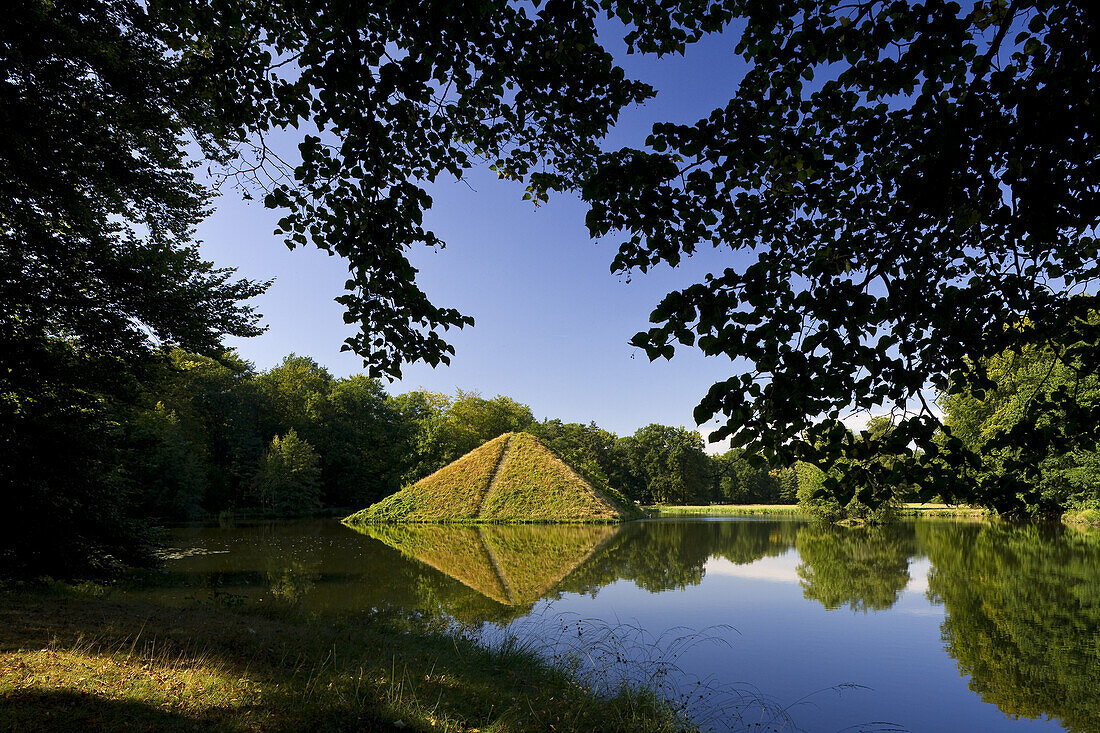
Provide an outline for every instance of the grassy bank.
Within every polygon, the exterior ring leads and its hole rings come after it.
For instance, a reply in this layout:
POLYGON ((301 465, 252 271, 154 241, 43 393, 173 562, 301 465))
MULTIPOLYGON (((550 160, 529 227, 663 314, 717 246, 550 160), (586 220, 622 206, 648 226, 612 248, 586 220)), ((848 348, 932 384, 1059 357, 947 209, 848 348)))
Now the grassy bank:
POLYGON ((1062 516, 1062 521, 1069 525, 1081 528, 1100 528, 1100 509, 1094 508, 1083 509, 1067 512, 1062 516))
POLYGON ((665 703, 651 693, 631 689, 600 697, 566 670, 547 665, 531 650, 510 646, 490 650, 458 635, 430 630, 390 615, 344 621, 296 618, 291 612, 249 613, 211 606, 174 609, 70 591, 0 589, 0 729, 5 730, 201 730, 284 731, 296 730, 509 731, 551 730, 668 731, 685 729, 665 703))
MULTIPOLYGON (((651 516, 660 517, 719 516, 744 516, 767 515, 809 516, 799 505, 787 505, 748 504, 742 505, 676 506, 657 505, 644 507, 651 516)), ((953 517, 981 517, 988 516, 987 510, 972 507, 935 504, 908 503, 902 505, 898 511, 899 516, 924 517, 934 516, 953 517)))
POLYGON ((989 510, 978 507, 929 503, 925 504, 919 503, 906 503, 899 508, 898 513, 902 516, 913 516, 926 517, 935 516, 969 518, 978 518, 994 516, 989 510))
POLYGON ((659 517, 711 516, 783 515, 800 515, 805 514, 798 505, 786 505, 747 504, 743 505, 657 505, 647 506, 643 509, 652 516, 659 517))

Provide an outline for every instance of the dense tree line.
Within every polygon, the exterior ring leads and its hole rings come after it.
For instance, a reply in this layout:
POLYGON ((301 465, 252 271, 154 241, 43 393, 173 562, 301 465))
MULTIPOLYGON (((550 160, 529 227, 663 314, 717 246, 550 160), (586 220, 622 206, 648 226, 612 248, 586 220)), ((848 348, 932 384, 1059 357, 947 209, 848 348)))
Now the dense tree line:
POLYGON ((652 423, 623 438, 599 427, 551 419, 537 420, 528 406, 504 395, 491 398, 460 390, 455 396, 419 391, 390 396, 379 381, 361 374, 339 379, 309 357, 290 355, 273 368, 261 372, 232 354, 214 360, 172 348, 142 386, 135 402, 115 414, 124 445, 118 456, 117 475, 132 487, 137 516, 175 520, 193 518, 229 509, 257 509, 271 515, 305 514, 323 507, 363 507, 429 474, 505 431, 530 432, 595 485, 613 487, 639 503, 794 503, 798 476, 792 468, 775 469, 737 449, 715 456, 707 455, 699 432, 652 423))

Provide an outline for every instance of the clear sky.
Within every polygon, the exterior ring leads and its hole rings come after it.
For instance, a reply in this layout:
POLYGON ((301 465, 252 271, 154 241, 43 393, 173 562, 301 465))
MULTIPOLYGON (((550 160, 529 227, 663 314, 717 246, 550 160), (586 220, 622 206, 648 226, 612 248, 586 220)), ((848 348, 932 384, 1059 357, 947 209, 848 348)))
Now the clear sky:
MULTIPOLYGON (((627 344, 634 333, 647 327, 649 313, 667 291, 696 282, 708 272, 730 266, 735 256, 727 251, 702 252, 675 269, 665 267, 626 281, 608 270, 617 245, 614 237, 594 243, 584 226, 585 206, 574 196, 556 196, 539 208, 521 200, 523 187, 499 180, 486 168, 472 170, 466 182, 442 181, 428 189, 435 202, 426 222, 449 246, 440 252, 421 248, 410 253, 422 287, 433 301, 475 317, 476 326, 447 334, 456 351, 449 367, 408 366, 403 379, 386 387, 395 394, 422 387, 432 391, 477 390, 487 397, 502 393, 531 406, 536 417, 596 423, 623 436, 651 422, 695 427, 691 411, 712 383, 738 371, 727 359, 707 359, 693 349, 681 349, 672 361, 649 362, 644 353, 627 344)), ((222 266, 236 266, 242 276, 277 281, 256 303, 269 330, 257 339, 231 339, 229 344, 262 370, 275 365, 289 352, 310 356, 340 377, 364 370, 360 357, 338 350, 351 331, 342 321, 343 308, 332 300, 341 294, 348 270, 344 261, 310 248, 289 251, 272 233, 276 216, 258 201, 246 202, 230 191, 216 201, 217 211, 199 229, 204 255, 222 266)), ((693 122, 728 101, 744 71, 733 51, 735 39, 729 34, 700 43, 685 56, 662 60, 618 55, 629 74, 656 86, 659 97, 625 115, 607 144, 641 146, 652 122, 662 120, 693 122)))

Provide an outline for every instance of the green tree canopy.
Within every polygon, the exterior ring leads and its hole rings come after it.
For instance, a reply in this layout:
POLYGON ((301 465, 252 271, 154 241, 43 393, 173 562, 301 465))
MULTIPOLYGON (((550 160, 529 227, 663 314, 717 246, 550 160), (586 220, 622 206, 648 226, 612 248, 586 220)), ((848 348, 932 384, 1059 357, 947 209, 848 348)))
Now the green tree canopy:
POLYGON ((412 457, 409 450, 414 426, 405 420, 378 380, 361 375, 335 381, 321 410, 323 442, 318 448, 321 454, 326 504, 338 506, 361 506, 377 501, 399 489, 402 474, 407 471, 412 457))
POLYGON ((1031 347, 1015 352, 1009 351, 987 358, 982 365, 992 383, 985 390, 967 389, 940 397, 945 413, 945 423, 951 435, 979 459, 967 467, 974 481, 985 488, 983 493, 998 497, 997 507, 1009 511, 1024 507, 1033 514, 1057 513, 1068 507, 1100 503, 1100 448, 1074 436, 1078 421, 1100 409, 1100 378, 1083 370, 1077 362, 1065 360, 1051 347, 1031 347))
POLYGON ((646 503, 692 504, 707 500, 711 479, 711 469, 708 457, 703 450, 703 441, 698 432, 679 427, 652 424, 638 430, 626 445, 635 472, 641 476, 644 483, 643 496, 631 497, 646 503))
POLYGON ((258 476, 259 492, 262 505, 274 513, 283 515, 309 512, 319 507, 321 496, 320 478, 321 474, 319 457, 311 444, 299 438, 295 430, 291 429, 283 436, 275 436, 263 457, 258 476))

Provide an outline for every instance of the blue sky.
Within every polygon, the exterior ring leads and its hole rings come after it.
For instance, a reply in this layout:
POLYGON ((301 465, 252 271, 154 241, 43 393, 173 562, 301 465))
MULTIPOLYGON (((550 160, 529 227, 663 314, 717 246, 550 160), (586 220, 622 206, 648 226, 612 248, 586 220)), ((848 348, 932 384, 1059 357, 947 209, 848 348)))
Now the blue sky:
MULTIPOLYGON (((472 171, 466 182, 442 181, 428 189, 435 202, 426 223, 449 244, 444 251, 420 249, 410 253, 422 287, 436 304, 454 307, 476 319, 476 326, 448 334, 457 351, 449 367, 408 366, 403 379, 386 386, 394 394, 422 387, 432 391, 477 390, 487 397, 502 393, 530 405, 537 417, 596 423, 623 436, 651 422, 694 427, 693 408, 712 383, 737 371, 727 359, 706 359, 692 349, 681 349, 672 361, 649 362, 644 353, 627 345, 632 334, 647 327, 649 312, 667 291, 695 282, 709 271, 730 266, 734 254, 716 251, 702 252, 675 269, 665 267, 626 281, 608 270, 617 245, 613 238, 593 243, 584 226, 585 206, 574 196, 557 196, 539 208, 521 200, 523 189, 483 168, 472 171)), ((198 229, 204 255, 222 266, 234 266, 246 277, 277 280, 266 294, 255 301, 269 330, 257 339, 231 339, 229 344, 262 369, 275 365, 289 352, 311 356, 340 377, 362 371, 362 359, 338 349, 351 332, 333 298, 341 294, 347 271, 345 261, 310 248, 289 251, 272 233, 276 216, 258 201, 244 202, 230 191, 216 201, 217 211, 198 229)), ((654 120, 694 121, 729 99, 744 71, 733 50, 734 39, 728 35, 706 39, 683 56, 659 60, 622 54, 618 58, 630 74, 656 86, 659 97, 625 115, 607 144, 640 146, 654 120)))

